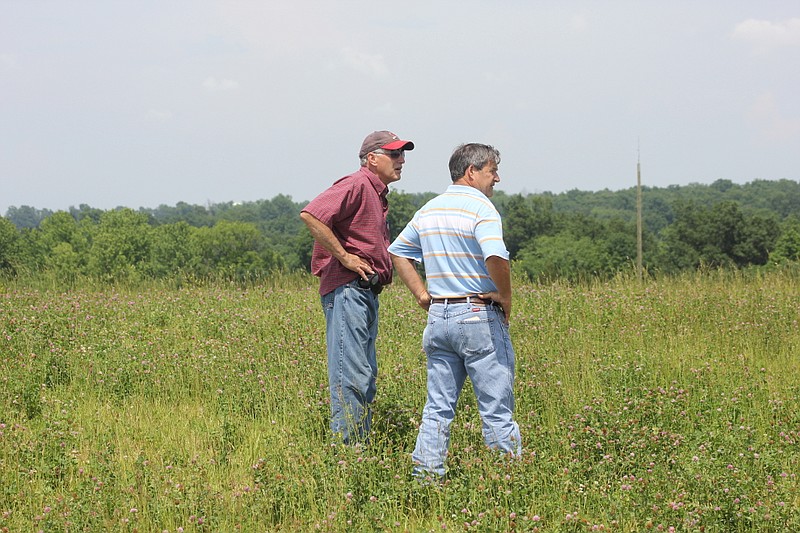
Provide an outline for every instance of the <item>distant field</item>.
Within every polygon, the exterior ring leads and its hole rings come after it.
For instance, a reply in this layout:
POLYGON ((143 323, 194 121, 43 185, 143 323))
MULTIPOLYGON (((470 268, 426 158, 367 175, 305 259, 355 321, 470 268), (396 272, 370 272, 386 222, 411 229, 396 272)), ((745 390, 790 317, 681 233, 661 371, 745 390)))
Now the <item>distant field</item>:
POLYGON ((373 442, 362 448, 332 447, 327 432, 328 413, 323 320, 313 277, 288 277, 244 289, 232 287, 55 290, 6 286, 0 290, 0 531, 539 531, 800 531, 800 312, 800 282, 789 274, 752 275, 709 273, 643 284, 623 279, 590 286, 516 284, 511 331, 517 354, 517 417, 524 438, 525 457, 513 461, 484 449, 473 394, 467 387, 454 426, 448 480, 441 486, 419 486, 411 477, 410 457, 425 396, 425 360, 419 344, 425 317, 400 284, 381 294, 380 375, 373 442))

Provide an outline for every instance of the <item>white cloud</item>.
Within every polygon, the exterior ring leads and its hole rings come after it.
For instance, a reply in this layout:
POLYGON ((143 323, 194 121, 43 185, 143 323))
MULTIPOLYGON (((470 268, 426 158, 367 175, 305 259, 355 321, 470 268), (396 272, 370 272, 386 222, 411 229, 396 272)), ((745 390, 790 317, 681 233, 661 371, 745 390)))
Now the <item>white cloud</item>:
POLYGON ((765 51, 771 48, 787 46, 795 46, 800 45, 800 18, 794 18, 786 20, 775 22, 765 20, 751 19, 746 20, 738 24, 733 31, 733 37, 739 39, 749 42, 755 46, 757 51, 765 51))
POLYGON ((389 72, 382 55, 376 54, 367 54, 348 47, 341 50, 341 56, 346 66, 360 72, 380 77, 385 75, 389 72))
POLYGON ((157 122, 161 123, 169 121, 172 117, 172 113, 170 111, 151 109, 146 112, 145 119, 150 122, 157 122))
POLYGON ((379 114, 386 114, 391 115, 396 113, 397 109, 395 105, 391 102, 386 102, 382 104, 375 107, 374 111, 379 114))
POLYGON ((588 17, 586 13, 580 13, 574 16, 573 16, 570 22, 570 26, 572 30, 578 33, 582 33, 588 29, 589 23, 588 17))
POLYGON ((226 91, 235 90, 239 88, 239 84, 237 81, 228 79, 218 79, 214 77, 209 77, 203 81, 202 86, 207 90, 211 92, 226 91))
POLYGON ((0 56, 0 65, 7 67, 12 68, 16 67, 17 65, 16 57, 14 55, 6 53, 2 53, 0 56))
POLYGON ((800 119, 787 117, 783 116, 774 96, 771 92, 767 92, 760 95, 751 107, 748 115, 752 122, 758 127, 760 131, 768 140, 775 141, 786 141, 795 137, 800 136, 800 119))

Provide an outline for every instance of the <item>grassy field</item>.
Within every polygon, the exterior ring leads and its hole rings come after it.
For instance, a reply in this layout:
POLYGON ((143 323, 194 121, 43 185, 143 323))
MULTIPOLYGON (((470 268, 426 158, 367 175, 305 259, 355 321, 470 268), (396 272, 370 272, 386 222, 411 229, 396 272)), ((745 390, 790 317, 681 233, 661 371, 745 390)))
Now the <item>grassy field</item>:
POLYGON ((425 317, 401 286, 390 287, 381 295, 380 370, 373 440, 360 449, 332 445, 327 431, 328 415, 323 318, 313 277, 286 277, 246 289, 231 287, 55 290, 6 286, 0 289, 0 531, 580 531, 800 531, 800 364, 800 280, 786 273, 755 275, 708 273, 642 284, 623 279, 590 286, 516 284, 511 331, 517 354, 517 417, 524 440, 525 456, 514 461, 483 448, 473 393, 466 388, 454 424, 448 480, 442 485, 421 486, 412 479, 410 457, 425 396, 425 360, 419 344, 425 317))

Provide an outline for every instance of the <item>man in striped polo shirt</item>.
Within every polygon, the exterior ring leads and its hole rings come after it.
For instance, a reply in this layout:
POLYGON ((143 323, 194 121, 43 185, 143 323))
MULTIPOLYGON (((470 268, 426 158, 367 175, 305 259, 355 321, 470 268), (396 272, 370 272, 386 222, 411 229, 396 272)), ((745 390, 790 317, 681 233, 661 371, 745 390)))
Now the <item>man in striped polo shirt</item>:
POLYGON ((319 291, 326 320, 326 337, 332 432, 339 435, 345 444, 355 444, 365 439, 370 429, 372 404, 376 393, 377 360, 375 345, 378 329, 378 296, 383 286, 392 282, 392 264, 388 254, 389 234, 387 222, 388 204, 388 185, 400 180, 406 150, 414 150, 414 144, 388 131, 375 131, 365 138, 359 152, 361 166, 359 170, 338 180, 304 207, 300 215, 315 240, 311 265, 312 273, 321 278, 319 291))
POLYGON ((389 248, 396 273, 413 294, 420 306, 428 311, 428 322, 423 334, 423 347, 427 356, 427 399, 413 456, 415 476, 442 478, 445 473, 445 459, 449 445, 450 429, 459 396, 467 376, 472 382, 482 422, 483 437, 487 446, 517 456, 522 452, 519 427, 513 419, 514 397, 515 356, 508 329, 512 306, 509 255, 504 243, 500 216, 490 199, 494 186, 500 179, 497 171, 500 160, 500 152, 490 145, 471 143, 457 147, 449 161, 452 183, 445 192, 430 201, 420 209, 389 248), (415 262, 423 262, 427 283, 427 288, 416 269, 415 262))

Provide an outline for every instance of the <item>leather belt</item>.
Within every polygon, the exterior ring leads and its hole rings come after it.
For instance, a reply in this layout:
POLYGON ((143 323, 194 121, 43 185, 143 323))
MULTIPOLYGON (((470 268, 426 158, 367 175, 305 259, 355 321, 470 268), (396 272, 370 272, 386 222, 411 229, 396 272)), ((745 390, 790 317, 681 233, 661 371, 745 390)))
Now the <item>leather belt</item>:
POLYGON ((458 297, 456 298, 432 298, 430 302, 432 304, 452 304, 469 303, 479 305, 488 305, 495 304, 494 300, 475 297, 458 297))

